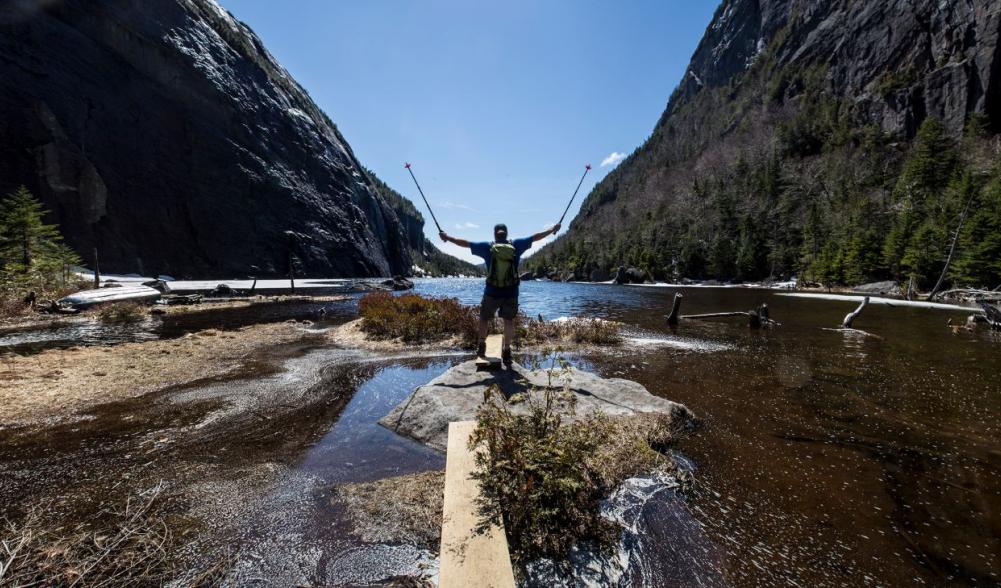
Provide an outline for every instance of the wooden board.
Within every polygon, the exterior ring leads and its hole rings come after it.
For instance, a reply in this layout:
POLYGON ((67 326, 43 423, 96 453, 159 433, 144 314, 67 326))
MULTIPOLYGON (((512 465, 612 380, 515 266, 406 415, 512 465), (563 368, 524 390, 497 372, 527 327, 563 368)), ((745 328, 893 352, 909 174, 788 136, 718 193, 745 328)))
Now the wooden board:
POLYGON ((486 340, 486 357, 482 358, 478 357, 476 361, 478 369, 483 370, 500 369, 502 364, 502 358, 503 336, 496 333, 496 335, 489 335, 486 340))
POLYGON ((475 452, 469 449, 468 441, 477 424, 473 421, 450 422, 447 447, 442 529, 440 551, 439 588, 465 588, 472 586, 487 588, 513 588, 515 584, 508 546, 504 530, 500 525, 494 525, 484 533, 477 533, 479 519, 477 503, 480 497, 479 484, 471 477, 475 470, 475 452))

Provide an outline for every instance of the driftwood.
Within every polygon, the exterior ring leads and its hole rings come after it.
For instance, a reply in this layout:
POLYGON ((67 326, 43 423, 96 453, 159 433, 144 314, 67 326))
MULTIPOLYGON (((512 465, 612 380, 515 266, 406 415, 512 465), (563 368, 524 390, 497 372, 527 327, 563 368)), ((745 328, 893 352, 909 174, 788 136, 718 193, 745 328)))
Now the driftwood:
POLYGON ((753 328, 776 326, 781 324, 770 319, 769 310, 767 304, 761 304, 756 309, 749 311, 741 311, 710 313, 694 315, 680 315, 680 307, 683 296, 679 293, 676 293, 673 304, 671 313, 667 318, 668 324, 676 325, 679 319, 694 320, 699 320, 716 318, 739 317, 747 317, 749 325, 753 328))
POLYGON ((679 317, 680 311, 680 307, 683 296, 680 292, 675 293, 671 313, 667 316, 667 321, 669 325, 677 325, 679 317))
POLYGON ((847 314, 843 320, 840 328, 832 329, 823 329, 826 330, 836 331, 851 334, 856 334, 881 340, 883 338, 863 330, 855 329, 852 325, 869 303, 870 299, 867 295, 855 310, 847 314))
POLYGON ((842 323, 841 328, 846 329, 851 329, 854 322, 863 311, 869 303, 870 299, 867 295, 863 299, 860 305, 853 311, 846 315, 842 323))
POLYGON ((1001 309, 985 302, 980 302, 979 304, 984 312, 986 321, 993 330, 1001 330, 1001 309))
POLYGON ((998 289, 992 290, 969 288, 959 288, 941 292, 936 296, 940 299, 948 299, 961 301, 984 302, 1001 302, 1001 293, 998 289))

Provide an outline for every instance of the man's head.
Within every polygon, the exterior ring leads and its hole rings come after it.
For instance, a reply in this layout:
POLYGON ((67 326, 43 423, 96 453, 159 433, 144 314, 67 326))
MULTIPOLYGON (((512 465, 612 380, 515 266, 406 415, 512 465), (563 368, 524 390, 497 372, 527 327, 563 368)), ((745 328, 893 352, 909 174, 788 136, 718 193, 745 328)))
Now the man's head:
POLYGON ((495 241, 500 242, 507 241, 508 231, 506 225, 501 223, 495 225, 494 230, 494 235, 495 241))

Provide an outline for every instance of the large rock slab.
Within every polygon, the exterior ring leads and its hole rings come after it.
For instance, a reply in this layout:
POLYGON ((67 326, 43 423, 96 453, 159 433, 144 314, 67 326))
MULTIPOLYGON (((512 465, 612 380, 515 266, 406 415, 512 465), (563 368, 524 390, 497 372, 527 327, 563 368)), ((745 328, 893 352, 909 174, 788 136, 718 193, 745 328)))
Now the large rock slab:
MULTIPOLYGON (((515 363, 511 371, 477 371, 475 361, 468 361, 452 368, 427 384, 420 387, 378 422, 391 430, 441 451, 446 450, 449 422, 475 420, 476 412, 484 401, 487 390, 495 385, 508 397, 521 393, 542 396, 546 387, 561 388, 566 384, 576 397, 576 413, 578 417, 598 412, 612 416, 646 412, 656 412, 670 415, 675 426, 690 427, 696 422, 695 416, 686 406, 653 395, 641 384, 629 380, 614 378, 605 379, 594 374, 576 369, 550 374, 549 370, 529 370, 515 363)), ((529 412, 525 402, 511 404, 511 409, 519 415, 529 412)))

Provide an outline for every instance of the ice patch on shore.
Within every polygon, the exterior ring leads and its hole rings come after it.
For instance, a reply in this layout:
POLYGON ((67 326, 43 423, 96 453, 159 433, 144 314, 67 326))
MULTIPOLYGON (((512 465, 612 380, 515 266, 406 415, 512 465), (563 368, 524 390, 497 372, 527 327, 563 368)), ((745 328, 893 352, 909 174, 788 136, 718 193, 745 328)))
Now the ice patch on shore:
MULTIPOLYGON (((982 313, 981 309, 951 304, 902 300, 869 296, 870 304, 884 305, 894 307, 907 307, 982 313)), ((779 296, 824 300, 845 301, 860 303, 864 297, 860 295, 830 294, 821 293, 780 293, 779 296)))

